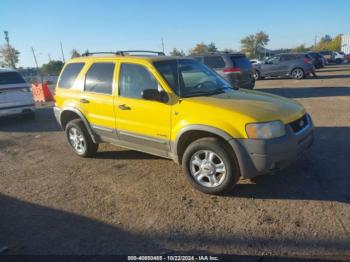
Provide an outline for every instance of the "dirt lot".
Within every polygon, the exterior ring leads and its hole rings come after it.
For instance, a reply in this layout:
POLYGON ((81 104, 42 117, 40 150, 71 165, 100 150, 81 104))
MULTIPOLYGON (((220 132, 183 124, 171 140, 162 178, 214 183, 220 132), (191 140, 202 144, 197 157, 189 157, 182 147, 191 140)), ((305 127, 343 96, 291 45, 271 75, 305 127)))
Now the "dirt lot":
POLYGON ((67 146, 65 136, 54 120, 51 107, 42 107, 38 109, 36 121, 27 121, 16 119, 0 119, 0 248, 5 245, 9 248, 6 254, 216 254, 234 254, 241 258, 258 259, 262 256, 284 258, 289 257, 343 259, 350 259, 350 66, 331 66, 319 71, 319 79, 308 78, 300 81, 288 79, 276 79, 258 81, 256 89, 293 98, 301 102, 312 115, 315 126, 315 142, 311 149, 295 163, 284 170, 272 175, 262 176, 251 181, 241 181, 230 196, 218 197, 206 195, 193 189, 186 180, 181 168, 171 161, 157 157, 108 145, 102 145, 95 159, 83 159, 74 155, 67 146))

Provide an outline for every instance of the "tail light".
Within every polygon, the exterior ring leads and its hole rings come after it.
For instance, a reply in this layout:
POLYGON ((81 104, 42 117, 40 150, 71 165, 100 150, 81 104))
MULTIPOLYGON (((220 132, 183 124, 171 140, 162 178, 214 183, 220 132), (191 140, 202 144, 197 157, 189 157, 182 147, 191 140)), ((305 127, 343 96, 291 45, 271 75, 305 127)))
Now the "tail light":
POLYGON ((311 63, 311 60, 307 58, 305 58, 304 61, 304 63, 311 63))
POLYGON ((238 67, 233 67, 231 68, 227 68, 222 71, 225 73, 236 73, 240 74, 241 73, 241 69, 238 67))

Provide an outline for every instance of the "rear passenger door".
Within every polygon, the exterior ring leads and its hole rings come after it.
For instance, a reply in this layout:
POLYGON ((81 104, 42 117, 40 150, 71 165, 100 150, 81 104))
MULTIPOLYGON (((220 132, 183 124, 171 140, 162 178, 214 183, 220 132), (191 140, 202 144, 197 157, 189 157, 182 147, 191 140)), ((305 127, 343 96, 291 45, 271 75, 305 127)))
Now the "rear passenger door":
POLYGON ((84 90, 82 91, 78 102, 82 108, 86 117, 95 133, 101 136, 115 136, 115 126, 114 101, 113 95, 114 85, 115 63, 111 62, 98 62, 90 65, 86 72, 84 80, 84 90))

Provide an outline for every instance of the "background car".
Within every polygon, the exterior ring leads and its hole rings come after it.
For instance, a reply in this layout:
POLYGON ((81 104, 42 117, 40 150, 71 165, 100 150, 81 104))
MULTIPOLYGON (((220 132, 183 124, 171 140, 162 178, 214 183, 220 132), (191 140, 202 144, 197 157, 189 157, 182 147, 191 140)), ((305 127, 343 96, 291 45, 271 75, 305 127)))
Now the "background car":
POLYGON ((261 79, 265 77, 271 77, 286 76, 291 77, 295 79, 301 79, 310 74, 314 72, 315 68, 312 62, 312 58, 308 54, 302 53, 283 53, 271 57, 262 64, 256 64, 254 67, 255 71, 254 75, 255 79, 261 79))
POLYGON ((263 63, 263 61, 256 59, 250 59, 251 64, 259 64, 263 63))
POLYGON ((11 115, 20 114, 28 118, 33 119, 35 116, 35 106, 30 86, 17 71, 10 69, 0 69, 0 116, 4 116, 11 115))
POLYGON ((328 63, 335 63, 340 64, 345 61, 345 56, 339 52, 326 50, 327 51, 320 51, 319 53, 324 56, 327 60, 328 63))
POLYGON ((346 54, 348 55, 345 55, 345 58, 348 63, 350 62, 350 54, 346 54))
POLYGON ((345 54, 341 52, 338 52, 334 51, 333 54, 332 58, 333 60, 336 64, 340 64, 344 62, 345 60, 345 54))
POLYGON ((321 54, 317 52, 308 52, 307 54, 312 58, 312 62, 316 69, 323 68, 324 66, 324 62, 325 60, 321 54))
POLYGON ((253 76, 253 68, 251 62, 247 59, 245 55, 241 53, 237 53, 219 52, 221 53, 216 53, 192 57, 198 60, 205 64, 209 67, 213 69, 231 84, 235 88, 240 88, 253 89, 255 85, 255 80, 253 76))

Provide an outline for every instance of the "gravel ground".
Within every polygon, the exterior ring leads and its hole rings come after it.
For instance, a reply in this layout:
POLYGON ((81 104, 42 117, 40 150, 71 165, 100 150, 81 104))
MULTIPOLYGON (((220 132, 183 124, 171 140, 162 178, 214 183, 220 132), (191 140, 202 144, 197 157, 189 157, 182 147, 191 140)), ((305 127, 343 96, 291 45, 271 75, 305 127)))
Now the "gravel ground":
POLYGON ((203 194, 193 189, 186 180, 179 166, 169 160, 105 144, 101 145, 96 158, 82 159, 73 154, 67 146, 65 136, 54 120, 50 105, 38 106, 36 121, 26 121, 19 118, 0 118, 0 247, 8 246, 7 254, 233 254, 238 257, 261 261, 261 256, 268 258, 318 258, 340 260, 350 259, 350 66, 329 66, 319 71, 317 79, 310 78, 302 80, 274 79, 257 81, 256 89, 292 98, 301 102, 312 115, 315 126, 315 142, 311 149, 296 162, 287 168, 272 175, 265 175, 252 180, 241 180, 230 195, 220 197, 203 194))

